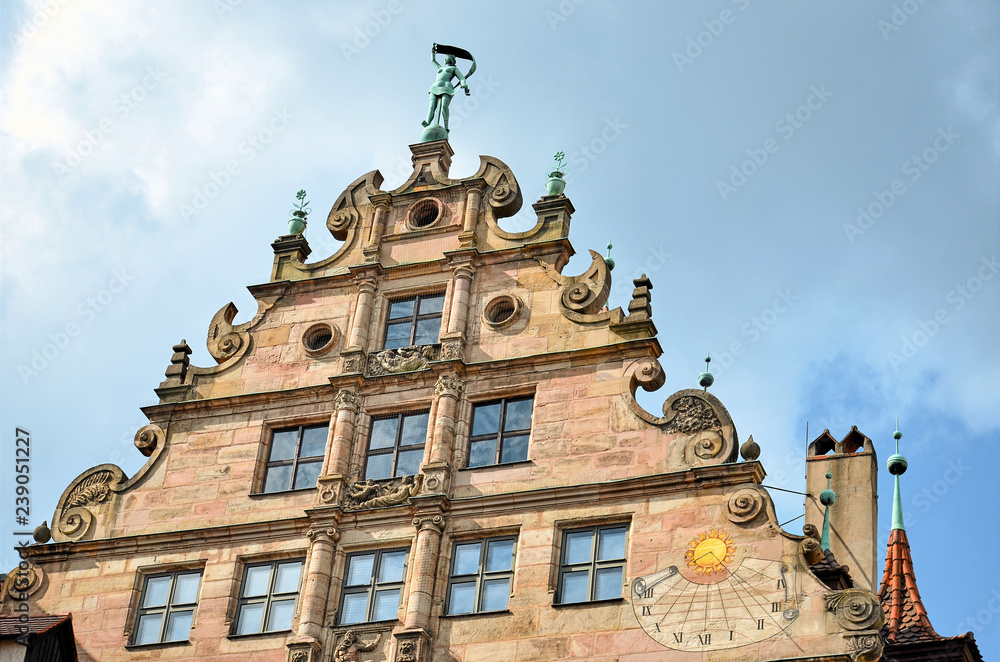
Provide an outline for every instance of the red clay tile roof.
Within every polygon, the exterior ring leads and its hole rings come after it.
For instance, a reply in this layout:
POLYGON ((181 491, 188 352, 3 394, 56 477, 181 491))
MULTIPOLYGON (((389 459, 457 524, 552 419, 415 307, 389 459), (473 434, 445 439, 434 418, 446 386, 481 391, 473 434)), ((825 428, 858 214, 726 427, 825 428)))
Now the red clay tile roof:
POLYGON ((904 529, 893 529, 890 534, 884 572, 879 591, 879 597, 886 615, 887 623, 883 634, 889 644, 903 644, 934 641, 943 639, 932 627, 926 609, 922 603, 916 584, 909 543, 904 529))
MULTIPOLYGON (((34 634, 38 634, 46 631, 53 627, 71 619, 71 615, 39 615, 30 617, 28 623, 29 633, 34 634)), ((18 636, 23 633, 19 628, 20 622, 18 616, 0 616, 0 637, 18 636)))

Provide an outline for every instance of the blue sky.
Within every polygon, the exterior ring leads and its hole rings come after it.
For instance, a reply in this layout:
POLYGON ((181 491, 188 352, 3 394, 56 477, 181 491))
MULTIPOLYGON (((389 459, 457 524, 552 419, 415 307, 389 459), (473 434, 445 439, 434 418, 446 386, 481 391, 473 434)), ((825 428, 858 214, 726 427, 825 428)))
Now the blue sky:
MULTIPOLYGON (((479 62, 470 97, 455 96, 451 139, 456 177, 475 172, 479 154, 495 155, 513 167, 529 204, 543 193, 545 172, 558 149, 569 155, 569 194, 576 208, 571 236, 578 253, 566 272, 582 271, 587 248, 602 250, 611 235, 617 264, 611 305, 626 305, 634 276, 649 274, 667 384, 644 402, 654 411, 673 390, 694 386, 707 348, 716 356, 714 393, 728 406, 741 435, 758 441, 770 484, 801 490, 806 421, 813 438, 828 426, 839 439, 854 425, 874 440, 883 468, 897 416, 910 466, 902 484, 919 585, 936 629, 947 636, 973 629, 987 658, 1000 652, 1000 579, 991 556, 1000 541, 991 495, 1000 454, 999 381, 1000 144, 998 6, 989 0, 809 3, 714 0, 696 3, 515 2, 450 6, 405 1, 283 4, 232 0, 155 2, 2 2, 2 199, 0 203, 2 352, 2 566, 12 568, 14 426, 32 431, 32 525, 51 517, 58 495, 79 471, 110 460, 132 474, 143 460, 131 444, 176 342, 186 337, 200 366, 212 363, 203 342, 212 314, 232 300, 244 321, 255 307, 244 286, 269 279, 272 241, 283 232, 296 190, 307 188, 316 220, 306 232, 317 259, 334 251, 321 220, 347 183, 375 167, 395 186, 409 173, 409 145, 418 139, 433 75, 428 52, 433 41, 467 48, 479 62)), ((888 533, 892 485, 884 468, 880 487, 883 542, 888 533)), ((776 494, 781 520, 801 514, 800 497, 776 494)))

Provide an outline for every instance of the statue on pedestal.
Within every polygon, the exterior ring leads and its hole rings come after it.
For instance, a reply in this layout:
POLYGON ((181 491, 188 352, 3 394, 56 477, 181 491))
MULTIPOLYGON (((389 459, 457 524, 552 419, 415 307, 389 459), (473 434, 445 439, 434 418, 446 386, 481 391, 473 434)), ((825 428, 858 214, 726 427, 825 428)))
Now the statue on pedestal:
POLYGON ((432 61, 437 71, 436 80, 429 90, 430 102, 427 119, 421 123, 425 128, 421 136, 421 143, 447 139, 449 130, 449 107, 456 90, 451 81, 457 77, 459 87, 465 90, 466 95, 470 94, 466 80, 476 71, 476 63, 472 55, 464 49, 434 43, 432 47, 432 61), (471 66, 464 76, 456 64, 458 58, 471 61, 471 66), (435 57, 439 54, 445 55, 445 62, 442 66, 435 57))

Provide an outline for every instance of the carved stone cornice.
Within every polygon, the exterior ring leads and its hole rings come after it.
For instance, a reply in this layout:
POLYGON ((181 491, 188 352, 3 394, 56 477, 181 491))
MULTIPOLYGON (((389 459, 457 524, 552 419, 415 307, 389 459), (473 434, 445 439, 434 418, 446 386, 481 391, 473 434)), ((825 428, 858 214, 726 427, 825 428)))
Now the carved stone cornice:
POLYGON ((457 378, 449 375, 441 375, 435 385, 434 393, 438 396, 449 396, 457 400, 461 397, 461 395, 464 390, 464 382, 457 378))

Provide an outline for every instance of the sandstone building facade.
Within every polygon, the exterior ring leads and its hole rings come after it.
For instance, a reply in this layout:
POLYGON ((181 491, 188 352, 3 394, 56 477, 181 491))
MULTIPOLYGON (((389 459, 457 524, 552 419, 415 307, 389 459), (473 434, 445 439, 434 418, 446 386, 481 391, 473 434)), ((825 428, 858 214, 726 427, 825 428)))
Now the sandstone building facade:
POLYGON ((309 263, 310 248, 301 233, 277 238, 271 281, 249 288, 259 306, 251 321, 233 325, 237 310, 229 303, 210 321, 207 344, 217 366, 191 366, 186 342, 179 343, 135 444, 148 461, 133 477, 110 463, 86 470, 65 489, 51 523, 52 541, 29 547, 29 570, 11 574, 4 588, 4 613, 11 614, 13 595, 25 596, 33 614, 70 614, 80 660, 382 661, 587 660, 598 662, 824 659, 879 660, 885 621, 875 582, 875 450, 856 430, 842 442, 820 437, 811 449, 808 491, 818 495, 831 472, 838 495, 829 550, 820 543, 825 511, 807 500, 806 536, 779 527, 753 441, 742 446, 726 408, 706 389, 685 389, 666 397, 661 416, 644 410, 635 400, 636 389, 657 390, 664 382, 651 312, 651 282, 638 278, 627 310, 606 308, 612 269, 597 252, 581 276, 562 273, 573 251, 568 239, 573 206, 564 194, 544 196, 533 205, 537 224, 518 233, 500 226, 523 205, 520 185, 504 162, 485 155, 474 174, 453 180, 447 140, 411 145, 413 173, 401 187, 386 192, 376 170, 351 182, 330 211, 325 226, 343 245, 332 255, 309 263))

